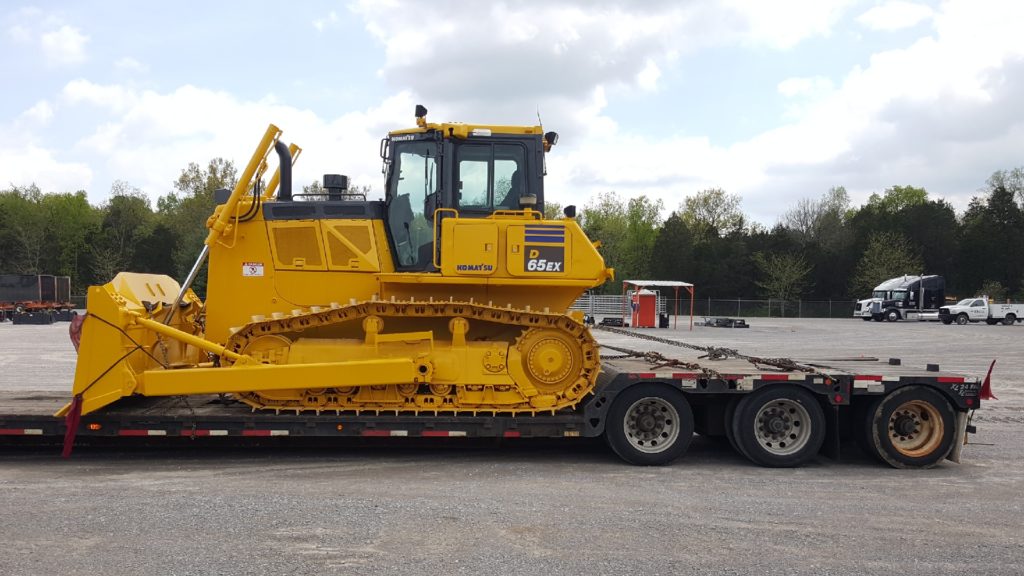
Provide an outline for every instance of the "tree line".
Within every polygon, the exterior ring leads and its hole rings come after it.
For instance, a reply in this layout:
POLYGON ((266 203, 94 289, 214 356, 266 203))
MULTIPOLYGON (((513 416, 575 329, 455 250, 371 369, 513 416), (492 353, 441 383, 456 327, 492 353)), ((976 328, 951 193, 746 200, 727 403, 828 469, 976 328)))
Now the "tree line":
MULTIPOLYGON (((714 187, 688 196, 666 218, 664 202, 644 196, 625 199, 614 192, 600 193, 580 210, 578 220, 591 239, 599 241, 608 266, 615 267, 617 279, 679 280, 694 283, 702 294, 722 298, 757 296, 782 299, 837 299, 866 297, 879 281, 904 274, 940 274, 947 278, 947 293, 966 297, 985 292, 996 299, 1024 297, 1024 168, 995 172, 960 215, 945 200, 931 198, 923 188, 896 185, 871 196, 862 206, 853 206, 844 187, 834 187, 817 198, 800 199, 770 228, 750 220, 741 210, 742 197, 714 187)), ((205 234, 205 222, 214 209, 213 190, 235 187, 239 173, 232 162, 216 157, 204 166, 191 162, 154 206, 142 191, 123 181, 114 182, 109 199, 99 207, 89 203, 85 192, 45 193, 34 185, 0 190, 0 273, 71 275, 73 290, 80 295, 88 285, 106 283, 120 270, 158 273, 184 279, 201 247, 205 234)), ((545 209, 551 218, 561 213, 561 206, 549 201, 545 209)), ((322 192, 317 182, 303 188, 312 199, 322 192)), ((619 293, 617 281, 598 289, 608 293, 619 293)), ((195 287, 203 292, 204 280, 201 276, 195 287)))
MULTIPOLYGON (((925 189, 911 186, 893 186, 873 195, 861 206, 853 206, 844 187, 833 187, 817 198, 800 199, 771 228, 752 221, 741 211, 741 197, 713 187, 687 197, 666 219, 663 201, 642 196, 624 199, 612 191, 597 196, 580 210, 580 224, 590 237, 600 241, 607 264, 615 268, 617 279, 679 280, 694 283, 702 294, 719 298, 756 297, 783 299, 864 299, 880 281, 901 275, 938 274, 947 278, 947 294, 963 297, 984 293, 996 299, 1024 299, 1024 168, 995 172, 960 215, 945 200, 930 197, 925 189)), ((599 290, 618 294, 618 283, 609 283, 599 290)), ((550 213, 561 209, 551 205, 550 213)))

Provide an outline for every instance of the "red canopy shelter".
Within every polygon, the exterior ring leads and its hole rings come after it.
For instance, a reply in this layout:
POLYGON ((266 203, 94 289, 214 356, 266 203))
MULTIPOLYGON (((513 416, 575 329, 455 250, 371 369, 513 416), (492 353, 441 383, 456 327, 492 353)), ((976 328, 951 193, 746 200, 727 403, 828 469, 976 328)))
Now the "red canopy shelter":
POLYGON ((678 281, 636 280, 624 280, 622 289, 623 301, 623 306, 622 317, 624 323, 626 316, 625 295, 631 286, 637 289, 657 287, 673 288, 675 293, 673 314, 674 318, 673 323, 673 328, 677 328, 678 314, 679 294, 681 288, 685 288, 690 294, 690 331, 693 327, 694 295, 694 285, 690 283, 678 281))

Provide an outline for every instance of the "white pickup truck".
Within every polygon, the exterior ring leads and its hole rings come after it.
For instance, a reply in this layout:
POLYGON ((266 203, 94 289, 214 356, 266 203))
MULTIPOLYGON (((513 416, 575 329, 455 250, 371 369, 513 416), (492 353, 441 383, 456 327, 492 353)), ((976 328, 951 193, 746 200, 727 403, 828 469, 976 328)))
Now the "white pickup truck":
POLYGON ((984 321, 991 326, 1000 323, 1004 325, 1011 325, 1019 321, 1024 321, 1024 304, 1005 304, 989 303, 988 297, 980 297, 964 299, 954 305, 941 307, 939 311, 939 320, 944 324, 954 323, 964 325, 970 322, 984 321))

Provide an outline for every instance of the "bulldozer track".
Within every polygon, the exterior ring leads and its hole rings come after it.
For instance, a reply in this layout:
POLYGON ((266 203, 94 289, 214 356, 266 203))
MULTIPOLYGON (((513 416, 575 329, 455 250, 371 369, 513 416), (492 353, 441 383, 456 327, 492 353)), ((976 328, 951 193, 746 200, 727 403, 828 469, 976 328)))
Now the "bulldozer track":
MULTIPOLYGON (((227 340, 226 349, 243 355, 251 343, 268 336, 288 339, 333 337, 336 329, 346 326, 350 339, 354 326, 371 317, 380 318, 386 327, 389 319, 406 327, 461 318, 468 322, 467 342, 473 334, 501 332, 510 336, 494 342, 500 347, 507 345, 508 356, 498 352, 488 370, 510 374, 506 384, 482 384, 471 382, 417 384, 413 383, 382 386, 348 386, 344 383, 324 383, 306 390, 299 399, 281 401, 258 392, 239 393, 235 397, 255 409, 286 411, 404 413, 509 414, 551 412, 573 407, 594 389, 600 368, 599 346, 586 326, 566 314, 456 301, 384 301, 376 300, 295 311, 289 317, 279 313, 269 318, 258 317, 233 333, 227 340), (538 353, 565 354, 572 360, 552 374, 539 370, 534 363, 538 353), (521 357, 528 382, 513 378, 511 367, 499 364, 506 360, 510 363, 521 357), (509 394, 517 394, 521 400, 508 402, 509 394)), ((223 365, 231 364, 226 358, 220 358, 223 365)))

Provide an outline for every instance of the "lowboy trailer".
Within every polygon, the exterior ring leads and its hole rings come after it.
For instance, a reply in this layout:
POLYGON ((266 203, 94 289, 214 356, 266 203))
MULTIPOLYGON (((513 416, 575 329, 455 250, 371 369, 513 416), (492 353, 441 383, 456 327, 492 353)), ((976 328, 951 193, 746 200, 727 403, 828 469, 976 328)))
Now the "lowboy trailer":
POLYGON ((758 465, 773 467, 799 466, 822 452, 838 459, 841 440, 854 438, 864 451, 897 468, 928 468, 946 459, 959 463, 971 413, 990 392, 989 382, 937 371, 937 365, 922 370, 901 366, 898 360, 844 359, 803 362, 814 371, 763 369, 737 357, 705 362, 707 369, 685 369, 686 361, 625 357, 606 360, 594 392, 574 408, 515 415, 485 412, 471 415, 322 412, 318 414, 257 411, 225 396, 130 397, 82 417, 69 436, 67 419, 52 416, 68 398, 53 392, 0 392, 0 439, 7 443, 64 442, 66 455, 76 438, 129 437, 246 438, 280 436, 323 439, 355 437, 468 438, 582 438, 604 436, 612 450, 627 462, 641 466, 671 463, 686 452, 694 433, 726 437, 735 450, 758 465))

